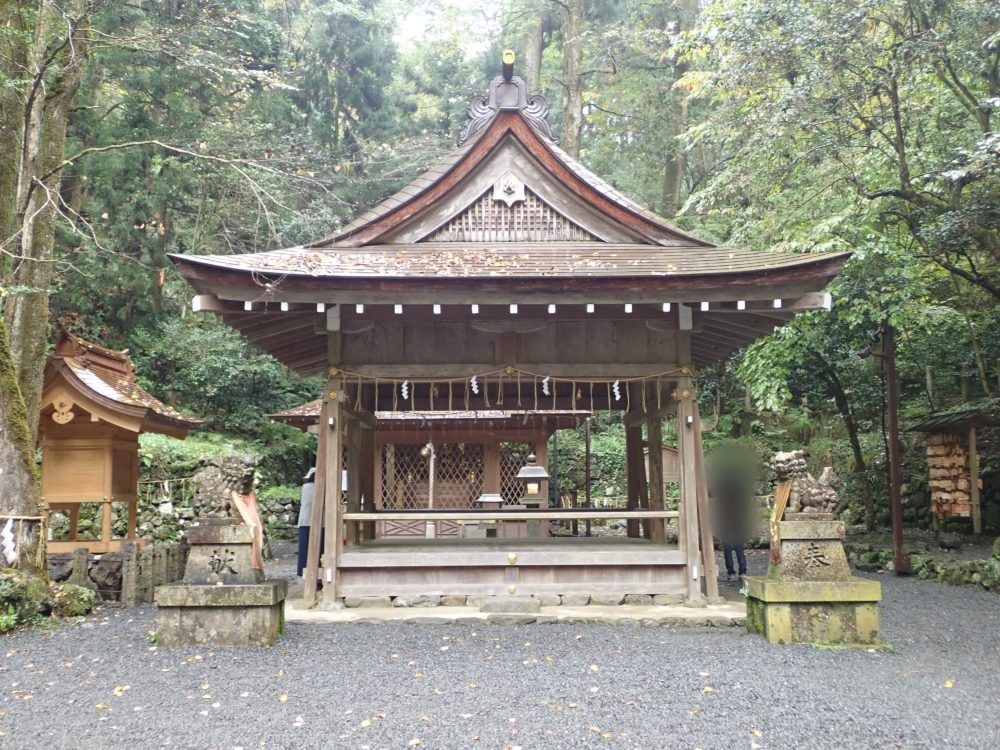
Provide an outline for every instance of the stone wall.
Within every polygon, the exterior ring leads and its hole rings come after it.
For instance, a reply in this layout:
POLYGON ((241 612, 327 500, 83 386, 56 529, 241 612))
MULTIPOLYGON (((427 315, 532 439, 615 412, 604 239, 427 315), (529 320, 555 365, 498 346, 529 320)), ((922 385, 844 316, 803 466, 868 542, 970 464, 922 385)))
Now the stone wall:
MULTIPOLYGON (((904 545, 904 551, 908 556, 914 576, 924 580, 932 580, 953 585, 967 586, 984 589, 1000 593, 1000 557, 996 556, 988 559, 969 560, 965 559, 941 559, 930 554, 926 547, 918 547, 907 550, 904 545)), ((846 544, 849 561, 858 569, 873 572, 880 571, 893 572, 893 550, 870 545, 846 544)))
POLYGON ((142 602, 152 602, 155 586, 179 580, 183 577, 187 554, 187 545, 182 542, 167 544, 154 544, 141 549, 135 543, 125 543, 125 551, 100 554, 89 554, 83 547, 72 553, 56 553, 48 556, 49 575, 54 582, 70 581, 93 589, 105 599, 120 601, 127 606, 136 606, 142 602), (82 564, 86 566, 85 573, 77 570, 82 564))

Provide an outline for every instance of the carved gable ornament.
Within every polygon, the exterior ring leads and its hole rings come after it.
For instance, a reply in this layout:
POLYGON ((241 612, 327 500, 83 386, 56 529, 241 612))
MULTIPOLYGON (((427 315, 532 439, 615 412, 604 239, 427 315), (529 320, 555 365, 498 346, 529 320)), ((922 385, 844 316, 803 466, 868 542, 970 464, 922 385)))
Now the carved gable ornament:
POLYGON ((493 201, 503 201, 508 207, 512 207, 516 203, 525 201, 525 184, 512 171, 507 170, 496 181, 493 186, 493 201))
POLYGON ((54 411, 51 418, 58 424, 66 424, 73 420, 74 414, 72 410, 74 405, 73 401, 63 396, 55 399, 53 403, 54 411))

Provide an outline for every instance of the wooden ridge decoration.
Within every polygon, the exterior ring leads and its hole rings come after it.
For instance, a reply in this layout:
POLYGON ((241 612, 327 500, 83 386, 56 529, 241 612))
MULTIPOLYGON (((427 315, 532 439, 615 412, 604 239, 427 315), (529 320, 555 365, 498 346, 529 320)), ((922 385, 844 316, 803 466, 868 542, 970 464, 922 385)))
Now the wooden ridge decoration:
POLYGON ((504 65, 502 74, 495 77, 491 81, 488 95, 477 94, 471 99, 467 109, 469 121, 463 134, 458 140, 457 145, 461 146, 487 127, 500 110, 518 110, 529 124, 544 138, 554 144, 558 142, 547 120, 549 109, 546 99, 540 94, 527 95, 527 85, 523 78, 513 75, 514 53, 507 50, 504 54, 504 65))

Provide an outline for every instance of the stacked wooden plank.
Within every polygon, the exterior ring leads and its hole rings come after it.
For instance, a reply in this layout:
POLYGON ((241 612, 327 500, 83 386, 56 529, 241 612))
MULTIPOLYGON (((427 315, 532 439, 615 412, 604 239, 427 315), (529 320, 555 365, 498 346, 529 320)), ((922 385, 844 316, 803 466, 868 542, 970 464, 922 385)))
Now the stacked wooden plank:
POLYGON ((970 517, 972 512, 970 470, 966 446, 961 433, 951 432, 940 432, 927 435, 927 457, 932 504, 935 514, 939 517, 970 517))

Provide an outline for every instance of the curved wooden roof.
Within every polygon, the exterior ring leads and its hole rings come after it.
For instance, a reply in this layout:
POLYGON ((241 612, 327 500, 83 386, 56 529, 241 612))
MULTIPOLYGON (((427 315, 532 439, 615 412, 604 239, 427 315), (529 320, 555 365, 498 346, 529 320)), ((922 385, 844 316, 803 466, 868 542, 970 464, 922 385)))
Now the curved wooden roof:
POLYGON ((462 305, 520 305, 522 318, 556 304, 573 318, 571 306, 633 308, 647 307, 662 320, 649 320, 649 326, 664 325, 669 302, 697 306, 691 357, 699 365, 719 360, 760 337, 799 311, 829 305, 829 297, 818 294, 841 269, 851 253, 782 254, 716 246, 684 232, 627 198, 556 145, 542 117, 547 109, 538 97, 527 97, 523 80, 492 81, 489 103, 483 97, 470 104, 471 125, 463 144, 417 179, 331 236, 305 245, 259 253, 215 256, 169 255, 200 296, 195 309, 214 311, 263 349, 303 374, 321 372, 326 365, 326 342, 318 334, 328 329, 322 314, 335 304, 338 321, 360 326, 347 332, 358 332, 376 316, 406 305, 408 317, 452 312, 462 305), (368 321, 350 321, 355 305, 364 307, 368 321))
POLYGON ((126 351, 115 351, 84 340, 63 330, 54 351, 49 357, 46 365, 42 412, 47 415, 58 409, 53 404, 61 396, 68 397, 92 415, 132 431, 158 432, 176 437, 184 437, 188 431, 201 425, 203 421, 186 416, 159 400, 138 385, 134 368, 126 351))

